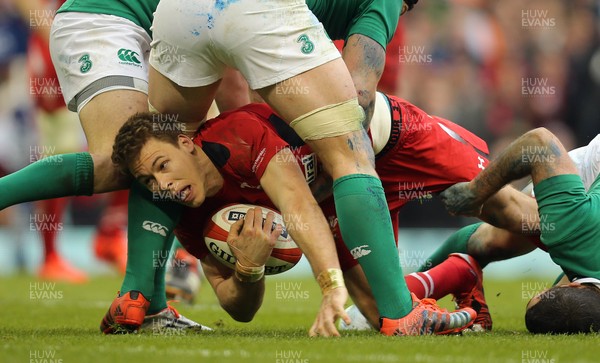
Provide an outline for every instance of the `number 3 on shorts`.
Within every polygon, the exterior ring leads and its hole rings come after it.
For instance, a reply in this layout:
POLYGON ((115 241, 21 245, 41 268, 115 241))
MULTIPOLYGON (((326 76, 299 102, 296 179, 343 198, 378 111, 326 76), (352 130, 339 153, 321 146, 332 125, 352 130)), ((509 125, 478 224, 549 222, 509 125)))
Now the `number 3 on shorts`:
POLYGON ((305 54, 310 54, 314 49, 314 44, 309 38, 306 34, 301 34, 297 39, 297 43, 302 43, 301 52, 305 54))
POLYGON ((90 56, 87 54, 85 54, 79 58, 78 63, 81 63, 80 72, 82 73, 86 73, 91 69, 92 65, 92 61, 90 60, 90 56))

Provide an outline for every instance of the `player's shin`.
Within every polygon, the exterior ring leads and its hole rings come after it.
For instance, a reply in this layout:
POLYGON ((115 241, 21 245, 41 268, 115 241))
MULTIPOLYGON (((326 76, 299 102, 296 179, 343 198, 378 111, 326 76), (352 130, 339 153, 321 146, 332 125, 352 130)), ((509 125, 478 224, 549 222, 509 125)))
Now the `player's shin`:
POLYGON ((447 259, 451 253, 468 253, 467 243, 473 234, 483 223, 479 223, 473 224, 462 228, 448 237, 438 249, 426 260, 424 264, 419 267, 418 272, 423 272, 429 270, 429 269, 438 265, 447 259))
POLYGON ((159 295, 163 297, 156 301, 152 298, 151 305, 148 313, 158 312, 166 307, 166 301, 164 287, 164 276, 173 239, 172 232, 178 221, 182 207, 175 203, 162 200, 154 200, 153 194, 136 182, 132 186, 129 199, 128 254, 126 274, 121 289, 121 294, 134 290, 142 292, 148 299, 159 295), (160 291, 155 291, 155 285, 161 283, 160 291))
POLYGON ((364 271, 376 301, 380 316, 396 319, 406 315, 412 310, 412 299, 404 281, 397 248, 394 241, 394 235, 390 215, 381 182, 375 177, 362 174, 353 174, 335 180, 333 189, 337 214, 344 241, 355 259, 357 259, 364 271))
POLYGON ((173 245, 174 236, 172 233, 165 242, 161 251, 161 256, 168 256, 166 261, 167 263, 161 263, 155 268, 153 292, 150 305, 148 309, 148 314, 153 314, 159 312, 167 307, 165 277, 167 268, 167 264, 173 262, 171 250, 173 245))
MULTIPOLYGON (((65 154, 49 156, 41 159, 18 171, 0 179, 0 210, 16 204, 32 201, 77 195, 92 195, 94 179, 94 165, 90 153, 81 153, 65 154)), ((38 158, 37 154, 30 157, 38 158)))

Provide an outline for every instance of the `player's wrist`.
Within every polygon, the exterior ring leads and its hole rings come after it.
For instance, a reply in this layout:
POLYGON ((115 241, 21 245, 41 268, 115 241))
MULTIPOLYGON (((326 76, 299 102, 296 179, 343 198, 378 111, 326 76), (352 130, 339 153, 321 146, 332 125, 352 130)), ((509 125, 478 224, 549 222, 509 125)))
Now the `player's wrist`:
POLYGON ((241 263, 239 259, 236 262, 234 275, 238 281, 246 283, 254 283, 260 281, 264 277, 265 273, 265 265, 257 266, 247 266, 241 263))
POLYGON ((345 288, 345 284, 342 271, 338 268, 331 268, 323 271, 317 276, 317 281, 321 289, 322 294, 325 295, 336 289, 345 288))

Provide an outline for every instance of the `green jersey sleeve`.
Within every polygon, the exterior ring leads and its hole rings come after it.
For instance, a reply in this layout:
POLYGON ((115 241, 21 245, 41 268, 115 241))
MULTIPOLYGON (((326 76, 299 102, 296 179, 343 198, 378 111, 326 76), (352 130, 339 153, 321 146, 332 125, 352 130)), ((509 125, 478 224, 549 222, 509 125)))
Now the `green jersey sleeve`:
POLYGON ((396 30, 403 4, 403 0, 306 0, 308 7, 321 22, 331 39, 336 40, 347 40, 348 37, 354 34, 360 34, 368 37, 374 40, 385 48, 392 38, 396 30))
POLYGON ((151 36, 150 28, 152 24, 153 14, 160 0, 67 0, 56 13, 67 12, 78 12, 100 14, 112 15, 124 18, 129 20, 141 27, 151 36))

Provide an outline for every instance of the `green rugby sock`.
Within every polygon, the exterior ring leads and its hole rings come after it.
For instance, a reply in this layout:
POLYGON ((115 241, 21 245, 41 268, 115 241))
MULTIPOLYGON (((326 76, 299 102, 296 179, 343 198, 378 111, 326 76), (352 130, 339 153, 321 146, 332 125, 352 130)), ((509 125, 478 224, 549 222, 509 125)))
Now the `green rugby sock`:
POLYGON ((423 272, 429 270, 429 269, 438 265, 447 259, 449 254, 454 253, 468 253, 467 243, 470 238, 483 222, 478 223, 466 226, 454 233, 428 258, 424 264, 419 267, 418 272, 423 272))
POLYGON ((173 245, 174 236, 172 233, 162 248, 161 256, 170 256, 156 267, 154 278, 154 288, 151 303, 148 309, 147 314, 151 315, 159 312, 167 307, 165 280, 165 278, 167 267, 167 262, 172 263, 172 257, 170 253, 173 245))
POLYGON ((380 180, 373 176, 362 174, 353 174, 335 180, 333 189, 338 220, 345 244, 355 257, 359 256, 358 260, 364 271, 376 301, 380 316, 395 319, 405 316, 412 310, 412 300, 404 279, 400 263, 398 250, 395 244, 393 229, 385 195, 380 180))
POLYGON ((77 195, 93 195, 94 167, 92 158, 89 153, 79 153, 65 154, 50 156, 35 162, 18 171, 0 179, 0 210, 19 203, 77 195))
POLYGON ((154 201, 152 193, 135 181, 130 190, 128 214, 128 255, 126 273, 121 289, 121 294, 134 290, 140 291, 146 298, 151 299, 151 304, 152 310, 148 310, 149 314, 157 312, 165 308, 166 304, 164 289, 164 275, 172 242, 172 232, 178 221, 182 210, 182 206, 173 202, 161 201, 154 201), (163 282, 162 291, 155 291, 155 280, 158 281, 156 275, 162 275, 163 282), (152 299, 158 297, 159 300, 154 303, 152 299))

